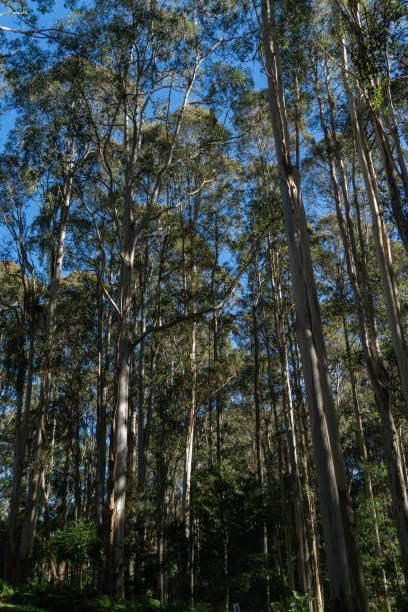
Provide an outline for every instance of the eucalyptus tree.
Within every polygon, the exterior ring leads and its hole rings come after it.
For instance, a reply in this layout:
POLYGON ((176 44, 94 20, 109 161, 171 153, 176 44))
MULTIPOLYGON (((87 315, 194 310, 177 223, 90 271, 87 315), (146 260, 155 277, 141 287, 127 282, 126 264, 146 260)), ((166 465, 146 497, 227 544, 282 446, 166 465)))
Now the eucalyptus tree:
POLYGON ((398 81, 406 76, 406 68, 401 60, 407 50, 405 32, 407 9, 402 2, 389 2, 377 1, 368 3, 364 6, 357 3, 336 3, 338 13, 341 17, 342 33, 346 38, 355 84, 356 95, 362 108, 363 113, 367 112, 374 130, 376 142, 381 158, 389 194, 389 201, 388 205, 391 209, 393 218, 406 251, 408 252, 408 220, 405 208, 408 195, 408 173, 391 90, 398 81))
POLYGON ((2 265, 2 294, 1 298, 2 322, 1 322, 3 342, 7 348, 7 356, 4 364, 4 385, 6 389, 14 378, 16 400, 14 426, 14 441, 12 455, 11 493, 9 504, 7 527, 7 536, 4 563, 4 576, 6 580, 11 580, 16 556, 16 546, 18 541, 19 511, 20 507, 25 453, 29 423, 34 372, 35 339, 40 317, 39 297, 41 290, 41 285, 37 283, 35 277, 25 273, 24 269, 10 261, 4 261, 2 265))
MULTIPOLYGON (((345 173, 345 162, 339 136, 336 132, 334 97, 329 85, 326 71, 326 84, 330 122, 330 128, 326 123, 325 112, 319 87, 317 69, 315 68, 316 91, 322 128, 325 140, 325 156, 328 161, 338 223, 344 250, 344 255, 358 318, 361 344, 369 375, 375 394, 375 400, 382 419, 385 447, 396 519, 400 541, 402 555, 404 556, 406 537, 406 514, 407 510, 402 458, 398 445, 394 417, 392 412, 389 376, 380 344, 376 313, 370 295, 372 291, 368 285, 368 273, 363 249, 358 253, 355 225, 351 216, 351 206, 348 183, 345 173), (340 186, 336 176, 340 176, 340 186)), ((354 193, 354 205, 358 208, 359 193, 354 193)), ((377 552, 381 548, 377 537, 377 552)), ((364 444, 360 445, 364 453, 364 444)), ((383 581, 386 588, 385 576, 383 581)))
MULTIPOLYGON (((330 290, 325 292, 328 298, 326 307, 335 329, 333 333, 337 335, 338 339, 335 348, 337 355, 335 359, 340 357, 344 364, 339 363, 338 368, 344 368, 343 378, 347 371, 351 390, 352 400, 355 423, 357 457, 361 456, 365 487, 372 520, 374 549, 378 562, 381 566, 382 593, 386 610, 390 610, 390 602, 388 594, 388 582, 384 566, 383 553, 385 542, 381 539, 379 517, 373 490, 372 468, 369 463, 365 430, 365 423, 362 416, 362 410, 358 390, 358 380, 361 375, 361 366, 356 358, 356 351, 362 351, 367 361, 366 336, 360 331, 361 344, 353 349, 356 322, 360 317, 355 315, 355 303, 358 299, 356 295, 350 292, 345 261, 344 250, 342 234, 337 231, 336 220, 332 215, 323 218, 319 221, 318 232, 322 232, 319 242, 319 249, 322 253, 318 256, 319 266, 322 270, 321 283, 331 285, 330 290), (344 340, 338 332, 339 328, 343 327, 344 340), (325 256, 329 250, 332 254, 330 261, 325 256), (334 310, 336 315, 331 315, 334 310)), ((387 457, 389 450, 385 441, 384 445, 385 455, 390 469, 397 471, 402 461, 399 447, 395 444, 392 457, 387 457)), ((377 383, 373 381, 374 398, 380 415, 386 410, 390 411, 389 406, 379 403, 378 392, 375 391, 377 383)), ((367 365, 368 374, 371 379, 376 366, 370 361, 367 365)), ((397 506, 394 513, 396 517, 401 509, 397 506)), ((382 418, 383 428, 387 423, 387 419, 382 418)), ((391 488, 394 489, 393 478, 390 478, 391 488)), ((384 438, 389 436, 389 432, 384 432, 384 438)), ((370 347, 370 356, 374 351, 370 347)), ((392 414, 389 420, 393 423, 392 414)), ((370 398, 366 392, 366 399, 370 398)))
POLYGON ((219 44, 228 20, 211 5, 206 10, 199 4, 186 3, 178 7, 170 8, 147 2, 132 3, 124 1, 112 9, 110 4, 101 0, 89 9, 81 9, 74 24, 75 34, 71 48, 78 72, 87 75, 88 81, 81 94, 94 132, 93 138, 108 190, 118 197, 108 202, 114 222, 121 254, 121 265, 117 296, 110 296, 110 300, 119 318, 115 378, 114 402, 111 429, 111 441, 109 510, 110 516, 109 539, 110 543, 109 564, 113 592, 124 595, 124 556, 127 444, 127 425, 129 398, 130 315, 135 286, 134 271, 135 254, 142 236, 165 202, 164 188, 170 168, 177 162, 176 148, 193 87, 198 83, 205 61, 219 44), (160 130, 160 140, 151 158, 152 165, 147 172, 144 158, 145 135, 150 131, 160 130))
POLYGON ((71 218, 70 233, 72 247, 69 252, 69 262, 71 269, 87 271, 95 276, 97 288, 96 297, 95 326, 97 330, 97 377, 96 388, 97 398, 95 443, 96 447, 95 490, 95 517, 98 528, 102 531, 106 516, 105 509, 107 437, 107 410, 108 398, 112 385, 113 338, 115 334, 115 320, 113 306, 104 293, 112 295, 117 282, 119 267, 119 256, 114 232, 106 203, 107 193, 99 189, 95 179, 100 171, 94 155, 90 156, 76 187, 78 206, 71 218))
POLYGON ((311 415, 312 434, 318 471, 319 492, 327 559, 334 609, 367 610, 367 604, 352 509, 349 501, 337 426, 337 421, 330 383, 323 333, 314 278, 305 213, 301 199, 299 177, 290 152, 290 138, 283 90, 281 61, 276 20, 276 3, 265 0, 261 3, 262 19, 262 31, 268 83, 269 99, 288 243, 299 339, 308 403, 311 415))
MULTIPOLYGON (((382 407, 381 411, 389 472, 392 484, 393 500, 404 568, 406 568, 406 542, 407 510, 402 458, 398 449, 396 430, 389 399, 389 386, 378 339, 378 333, 371 298, 365 281, 366 277, 355 247, 354 230, 350 221, 348 188, 339 140, 336 134, 334 100, 326 75, 326 83, 330 112, 330 133, 325 124, 321 100, 318 95, 322 125, 325 135, 327 153, 331 167, 330 172, 337 204, 336 205, 340 228, 346 250, 347 264, 357 304, 361 303, 365 307, 358 306, 362 342, 372 383, 376 392, 376 401, 382 407), (341 210, 341 198, 343 199, 346 212, 346 221, 341 210), (339 173, 341 188, 337 185, 336 168, 339 173), (364 315, 364 308, 368 309, 364 315)), ((341 13, 336 5, 335 16, 340 47, 342 79, 350 114, 352 134, 371 212, 372 232, 385 301, 388 321, 399 372, 402 393, 406 404, 407 358, 407 351, 399 297, 396 283, 389 238, 382 213, 379 185, 364 123, 361 90, 362 85, 358 78, 351 79, 348 53, 341 23, 341 13)), ((358 20, 358 12, 355 6, 348 17, 358 20)), ((354 182, 354 199, 357 207, 359 201, 354 182)), ((372 114, 372 119, 377 126, 378 135, 378 117, 372 114)))
MULTIPOLYGON (((233 597, 250 606, 286 597, 284 583, 308 597, 308 609, 323 610, 317 507, 320 511, 328 570, 335 610, 367 610, 349 493, 353 491, 360 516, 369 507, 374 538, 362 546, 377 548, 377 568, 393 547, 380 536, 393 532, 381 515, 394 513, 405 551, 406 485, 400 391, 392 380, 399 371, 402 393, 407 396, 404 324, 405 271, 391 263, 391 250, 398 254, 379 206, 389 196, 403 238, 406 167, 402 100, 404 66, 396 51, 405 47, 396 18, 405 15, 398 2, 329 3, 259 0, 258 14, 269 92, 239 92, 251 82, 229 59, 242 60, 255 40, 256 27, 248 34, 241 17, 250 17, 248 3, 140 0, 97 0, 73 11, 47 48, 28 43, 7 59, 8 100, 17 106, 18 120, 2 162, 0 201, 4 224, 14 243, 1 267, 0 316, 1 400, 8 417, 6 449, 14 432, 13 482, 3 478, 2 491, 11 485, 6 569, 14 580, 28 579, 36 535, 43 545, 41 566, 53 582, 69 576, 49 537, 54 528, 63 530, 67 521, 95 517, 101 537, 106 527, 106 563, 99 557, 90 563, 101 587, 120 597, 153 587, 163 604, 183 596, 191 602, 200 596, 228 608, 233 597), (338 228, 326 242, 307 223, 299 184, 319 172, 317 203, 335 202, 338 228), (307 136, 304 111, 319 112, 324 140, 313 143, 314 165, 304 152, 318 130, 307 136), (375 482, 385 457, 390 475, 394 510, 375 482), (377 282, 377 270, 363 184, 370 200, 382 284, 377 282), (353 341, 368 369, 354 367, 353 341), (383 422, 384 452, 380 441, 373 401, 383 422), (339 422, 347 461, 347 481, 339 441, 339 422), (32 439, 26 481, 23 454, 29 446, 32 439), (349 434, 353 408, 359 436, 349 434), (320 504, 313 503, 316 466, 320 504), (376 9, 382 17, 377 38, 374 34, 376 9), (312 464, 307 413, 316 457, 312 464), (325 22, 311 31, 312 16, 325 22), (19 515, 25 524, 18 541, 19 515), (337 307, 340 295, 348 309, 337 307), (26 483, 25 512, 21 501, 26 483), (312 47, 303 43, 312 34, 312 47)), ((397 562, 382 575, 383 591, 400 572, 397 562)), ((80 581, 80 568, 71 574, 80 581)))
MULTIPOLYGON (((289 531, 292 525, 291 516, 285 522, 285 538, 289 579, 293 587, 303 594, 311 593, 316 600, 316 606, 319 611, 323 607, 317 559, 314 555, 316 548, 315 542, 308 541, 305 518, 304 495, 300 472, 300 461, 295 422, 295 416, 292 387, 294 382, 290 380, 287 337, 288 315, 283 276, 286 263, 286 250, 284 246, 283 216, 281 212, 276 167, 274 163, 274 152, 271 143, 271 128, 265 91, 261 94, 251 91, 244 95, 235 113, 235 121, 245 135, 240 141, 239 148, 251 194, 251 206, 249 210, 252 226, 252 234, 256 236, 257 244, 258 290, 257 305, 253 305, 254 362, 259 362, 259 351, 260 339, 256 336, 265 335, 268 370, 268 384, 276 411, 280 409, 279 396, 282 396, 284 429, 287 434, 288 457, 289 463, 281 468, 287 471, 290 482, 287 504, 293 511, 297 547, 296 570, 293 570, 291 560, 292 555, 289 531), (273 380, 271 347, 276 347, 280 382, 280 390, 275 392, 276 384, 273 380), (316 580, 312 583, 312 564, 314 569, 313 576, 316 580)), ((259 403, 259 393, 254 391, 255 404, 259 403)), ((283 512, 287 514, 287 508, 283 506, 283 512)), ((255 382, 259 377, 259 372, 255 376, 255 382)))
POLYGON ((20 176, 29 172, 31 184, 26 192, 26 199, 31 201, 31 211, 38 205, 38 214, 35 218, 32 229, 45 230, 46 239, 39 239, 40 253, 49 261, 49 277, 43 281, 48 285, 46 324, 43 333, 40 373, 42 387, 34 452, 42 469, 32 468, 30 475, 30 484, 17 561, 14 570, 14 580, 25 580, 30 572, 30 564, 39 509, 41 478, 45 468, 44 447, 46 440, 45 430, 50 400, 52 357, 56 329, 55 316, 58 293, 64 256, 69 213, 74 200, 73 181, 89 151, 89 144, 77 112, 76 94, 66 82, 64 70, 44 51, 29 48, 26 53, 27 63, 31 70, 21 63, 10 63, 7 74, 11 86, 10 97, 16 105, 20 114, 13 137, 16 149, 20 148, 14 165, 19 168, 20 176))
POLYGON ((11 155, 12 145, 10 141, 10 153, 2 159, 2 175, 8 179, 2 182, 0 207, 3 231, 8 238, 11 249, 18 263, 8 267, 7 259, 4 263, 2 307, 3 313, 13 313, 19 332, 14 340, 17 353, 16 358, 17 369, 15 377, 16 395, 16 413, 14 437, 12 485, 8 516, 8 534, 4 559, 5 578, 10 579, 14 568, 18 534, 18 515, 20 502, 25 448, 27 439, 33 382, 36 332, 40 322, 40 299, 43 288, 37 278, 28 236, 27 211, 30 194, 33 184, 33 175, 29 168, 23 168, 17 155, 11 155), (9 293, 13 289, 18 292, 13 296, 9 293))
POLYGON ((404 329, 402 323, 400 302, 395 281, 395 275, 390 247, 389 239, 382 214, 382 209, 377 175, 374 167, 372 154, 369 148, 367 134, 364 128, 360 95, 360 86, 358 81, 352 82, 350 75, 349 57, 344 36, 342 30, 340 15, 336 9, 334 13, 340 38, 339 42, 340 48, 342 78, 349 108, 352 131, 359 163, 363 176, 371 211, 373 235, 376 251, 376 256, 380 272, 390 330, 399 370, 402 393, 408 406, 408 355, 404 329))
MULTIPOLYGON (((118 296, 118 302, 113 305, 120 318, 117 346, 114 407, 112 417, 109 506, 110 518, 109 536, 110 546, 109 564, 112 580, 111 591, 124 595, 124 550, 127 450, 127 437, 130 324, 130 315, 134 286, 132 277, 136 245, 154 212, 165 175, 171 163, 182 117, 181 113, 165 158, 153 177, 153 185, 143 185, 138 166, 146 111, 157 89, 171 88, 175 70, 186 57, 181 52, 170 67, 167 62, 171 61, 169 46, 170 34, 177 35, 180 47, 184 41, 184 19, 163 9, 141 5, 134 11, 129 7, 117 6, 108 23, 100 2, 96 7, 82 15, 77 28, 86 30, 86 35, 93 39, 98 55, 90 58, 87 70, 92 66, 97 77, 102 74, 110 79, 109 91, 105 93, 105 83, 95 79, 83 93, 94 128, 94 136, 100 161, 107 176, 118 187, 117 194, 121 199, 119 216, 116 210, 116 202, 110 202, 116 216, 116 228, 121 251, 121 261, 118 296), (103 100, 103 110, 96 114, 90 96, 103 100), (134 201, 135 193, 148 203, 142 210, 134 201), (156 72, 160 56, 167 74, 156 72)), ((186 64, 182 80, 186 86, 182 111, 186 106, 198 66, 197 61, 190 74, 186 64)), ((79 63, 85 62, 80 56, 79 63)))
MULTIPOLYGON (((200 406, 204 400, 212 402, 214 398, 208 399, 198 368, 208 350, 202 338, 203 329, 200 323, 199 312, 212 312, 212 322, 217 321, 221 294, 228 296, 228 289, 224 288, 226 279, 230 280, 229 269, 219 263, 219 251, 233 243, 232 233, 236 227, 232 222, 223 236, 218 235, 221 224, 226 225, 222 210, 227 206, 236 214, 237 204, 231 194, 232 182, 236 177, 236 165, 228 155, 228 133, 213 113, 201 107, 196 106, 186 110, 185 119, 177 149, 177 155, 181 163, 171 171, 171 182, 168 188, 169 200, 177 203, 178 235, 179 245, 169 243, 169 247, 173 252, 172 257, 179 261, 181 293, 181 312, 186 321, 181 328, 187 330, 190 346, 183 376, 186 440, 183 486, 183 516, 189 560, 185 562, 187 579, 186 588, 187 597, 192 600, 194 588, 193 558, 194 538, 191 511, 191 476, 193 467, 196 431, 200 406), (215 231, 210 225, 215 218, 216 223, 214 240, 206 238, 215 231)), ((217 457, 220 457, 221 413, 220 394, 216 399, 217 457)), ((212 348, 214 353, 213 359, 218 361, 218 343, 221 338, 215 329, 216 336, 212 348)))

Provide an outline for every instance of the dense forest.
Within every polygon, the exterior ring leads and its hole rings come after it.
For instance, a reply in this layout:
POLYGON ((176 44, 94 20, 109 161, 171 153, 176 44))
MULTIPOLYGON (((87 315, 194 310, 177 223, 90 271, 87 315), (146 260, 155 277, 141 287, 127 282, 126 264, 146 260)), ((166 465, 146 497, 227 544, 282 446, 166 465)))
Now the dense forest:
POLYGON ((408 108, 408 4, 400 0, 91 0, 86 3, 6 0, 0 16, 2 128, 0 158, 0 530, 0 605, 30 610, 29 603, 53 610, 252 610, 364 612, 408 610, 408 108))

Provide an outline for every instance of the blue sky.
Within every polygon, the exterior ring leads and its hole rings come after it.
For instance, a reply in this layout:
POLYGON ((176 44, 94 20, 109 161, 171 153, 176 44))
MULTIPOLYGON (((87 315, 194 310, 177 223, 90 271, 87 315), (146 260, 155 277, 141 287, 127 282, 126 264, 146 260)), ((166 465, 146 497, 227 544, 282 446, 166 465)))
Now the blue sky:
MULTIPOLYGON (((68 14, 69 10, 65 6, 63 0, 56 0, 51 11, 50 12, 39 15, 39 27, 44 28, 52 26, 58 18, 63 17, 68 14)), ((9 111, 1 114, 0 125, 0 144, 3 144, 7 137, 8 132, 12 129, 14 123, 15 117, 14 111, 9 111)), ((24 29, 24 26, 19 22, 17 17, 12 15, 3 14, 0 18, 0 26, 18 29, 24 29)), ((5 42, 14 36, 14 33, 3 31, 3 38, 5 42)), ((28 9, 36 10, 36 3, 31 0, 27 0, 28 9)), ((0 13, 7 13, 7 9, 0 1, 0 13)))

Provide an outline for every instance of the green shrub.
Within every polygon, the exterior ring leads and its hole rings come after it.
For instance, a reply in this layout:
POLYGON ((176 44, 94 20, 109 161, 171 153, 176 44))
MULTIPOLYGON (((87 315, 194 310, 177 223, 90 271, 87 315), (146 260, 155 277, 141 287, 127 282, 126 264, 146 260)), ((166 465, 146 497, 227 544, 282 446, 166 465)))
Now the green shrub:
POLYGON ((50 540, 51 549, 58 561, 64 561, 73 567, 77 568, 87 563, 91 560, 103 561, 103 544, 97 534, 97 528, 95 523, 90 521, 69 522, 63 529, 58 531, 50 540))
POLYGON ((92 601, 93 601, 96 609, 101 611, 106 610, 111 610, 112 608, 112 600, 108 595, 104 594, 100 594, 96 596, 95 596, 92 601))
POLYGON ((0 599, 9 600, 13 595, 15 591, 14 587, 2 580, 0 580, 0 599))
POLYGON ((292 591, 291 599, 284 603, 278 602, 274 602, 270 604, 270 610, 274 612, 309 612, 309 603, 312 599, 307 595, 302 595, 296 591, 292 591))
POLYGON ((213 611, 213 607, 211 603, 205 602, 200 602, 202 603, 197 603, 195 606, 195 611, 198 612, 211 612, 213 611))
POLYGON ((178 601, 178 602, 166 604, 162 609, 166 611, 167 612, 194 612, 194 609, 190 607, 187 603, 182 601, 178 601))

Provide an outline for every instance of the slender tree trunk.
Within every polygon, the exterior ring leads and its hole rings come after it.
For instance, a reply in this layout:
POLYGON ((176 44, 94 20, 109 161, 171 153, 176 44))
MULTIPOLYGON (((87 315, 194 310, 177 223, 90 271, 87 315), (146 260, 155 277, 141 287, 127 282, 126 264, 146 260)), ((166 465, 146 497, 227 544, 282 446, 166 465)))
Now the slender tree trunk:
MULTIPOLYGON (((218 390, 215 395, 216 423, 216 449, 217 463, 219 466, 222 458, 222 421, 223 415, 222 398, 220 393, 218 390)), ((211 299, 213 308, 215 307, 216 301, 216 291, 215 287, 216 277, 216 270, 218 265, 219 253, 219 239, 218 216, 218 211, 215 214, 215 255, 211 279, 211 299)), ((219 371, 219 327, 218 314, 214 309, 212 321, 213 323, 213 351, 214 365, 218 373, 219 371)))
POLYGON ((398 430, 397 429, 399 451, 401 456, 402 463, 405 482, 406 486, 408 483, 408 475, 406 463, 404 450, 402 444, 402 429, 401 424, 398 430))
POLYGON ((80 434, 80 426, 81 416, 79 403, 79 399, 77 396, 74 401, 75 401, 73 408, 72 439, 72 451, 74 474, 74 501, 75 505, 74 510, 74 519, 76 522, 81 520, 82 516, 82 503, 81 470, 81 457, 80 434))
POLYGON ((43 540, 49 571, 51 583, 54 584, 57 582, 57 570, 53 553, 49 545, 50 527, 49 523, 50 519, 50 511, 49 504, 51 492, 51 481, 55 457, 54 455, 55 451, 56 417, 54 413, 53 420, 52 434, 49 448, 48 469, 48 478, 46 478, 47 474, 45 470, 43 474, 42 488, 44 497, 44 536, 43 540))
POLYGON ((315 599, 315 612, 324 612, 324 598, 319 565, 319 544, 318 531, 314 498, 312 494, 312 483, 308 455, 309 455, 308 426, 308 422, 305 406, 303 399, 303 390, 301 386, 300 360, 298 345, 296 339, 291 332, 294 325, 292 320, 288 328, 288 341, 290 352, 291 371, 293 372, 293 387, 296 392, 297 419, 299 424, 299 440, 300 456, 302 460, 304 479, 304 494, 305 520, 309 544, 310 558, 311 579, 313 585, 312 589, 315 599))
POLYGON ((8 514, 7 537, 4 561, 4 579, 8 581, 12 578, 12 571, 14 566, 16 553, 17 525, 18 514, 21 492, 21 483, 23 472, 23 461, 25 442, 25 433, 23 425, 24 419, 23 412, 25 379, 26 375, 27 365, 24 337, 20 339, 20 346, 18 364, 18 369, 16 379, 16 409, 12 475, 12 487, 8 514))
MULTIPOLYGON (((147 463, 146 427, 145 429, 146 414, 145 403, 146 405, 145 376, 145 341, 143 337, 139 345, 138 381, 138 385, 137 436, 138 444, 137 448, 138 484, 138 489, 139 495, 143 495, 146 483, 147 463)), ((146 290, 148 269, 149 249, 149 239, 147 239, 144 255, 144 265, 140 280, 141 293, 140 306, 140 333, 143 334, 146 330, 146 290)))
MULTIPOLYGON (((277 442, 278 474, 278 481, 280 489, 281 511, 284 540, 288 578, 288 582, 291 589, 295 589, 295 575, 293 563, 292 542, 290 525, 291 521, 291 510, 288 498, 284 471, 283 467, 284 463, 283 429, 279 421, 278 414, 273 386, 270 342, 268 334, 266 336, 266 346, 268 366, 268 384, 270 397, 273 410, 275 430, 275 435, 277 442)), ((275 544, 277 548, 277 559, 280 574, 282 575, 283 567, 279 538, 275 538, 275 544)), ((270 483, 274 480, 270 475, 270 483)))
POLYGON ((132 293, 131 284, 134 250, 126 249, 127 256, 122 259, 120 281, 122 318, 121 318, 117 344, 115 376, 115 386, 116 394, 111 426, 111 454, 110 458, 111 468, 111 487, 109 499, 109 534, 111 575, 112 581, 110 590, 118 596, 124 598, 125 594, 124 574, 125 552, 125 521, 126 499, 127 451, 129 392, 129 363, 130 341, 130 310, 132 293))
POLYGON ((111 333, 111 327, 112 311, 111 307, 108 308, 107 319, 105 329, 104 326, 105 310, 103 300, 103 291, 102 287, 104 270, 100 270, 98 265, 98 319, 97 323, 98 333, 98 372, 97 405, 96 446, 97 450, 96 467, 96 521, 99 526, 103 525, 104 517, 105 482, 106 462, 106 436, 107 424, 106 413, 107 391, 107 373, 109 369, 109 361, 111 333))
MULTIPOLYGON (((139 89, 135 95, 140 99, 130 113, 126 93, 123 100, 123 146, 125 154, 121 251, 121 262, 119 284, 119 329, 116 352, 115 382, 115 401, 113 411, 111 431, 109 512, 108 531, 108 564, 107 568, 110 582, 110 591, 116 595, 123 598, 125 594, 124 569, 125 563, 125 520, 128 443, 129 380, 130 330, 130 312, 134 293, 133 274, 136 245, 141 235, 149 226, 163 182, 172 163, 175 149, 182 124, 184 114, 198 69, 198 57, 197 55, 187 83, 166 159, 159 171, 146 204, 146 209, 138 222, 136 219, 133 200, 134 196, 135 169, 141 146, 143 127, 143 114, 140 104, 142 93, 139 89), (131 114, 135 120, 132 131, 128 125, 131 114)), ((126 69, 123 74, 123 88, 126 92, 128 87, 126 69)))
POLYGON ((374 126, 375 132, 381 155, 386 177, 392 214, 405 250, 408 255, 408 219, 404 212, 404 205, 401 197, 400 190, 394 171, 394 162, 392 152, 384 126, 380 118, 371 106, 371 119, 374 126))
POLYGON ((387 91, 387 106, 389 112, 385 119, 393 138, 394 143, 400 168, 398 173, 404 187, 405 199, 408 200, 408 171, 405 159, 405 157, 399 133, 398 124, 393 102, 390 85, 391 81, 388 54, 387 55, 388 73, 386 93, 387 91))
POLYGON ((187 418, 187 426, 185 458, 184 480, 183 489, 183 512, 187 550, 186 584, 187 588, 188 601, 193 605, 194 597, 193 547, 192 521, 191 504, 191 478, 193 459, 196 410, 196 323, 193 321, 191 332, 190 374, 191 394, 191 398, 187 418))
MULTIPOLYGON (((260 381, 259 333, 258 329, 257 304, 260 296, 256 294, 257 288, 259 292, 258 271, 258 263, 256 254, 253 274, 252 301, 253 299, 252 310, 253 353, 254 367, 254 392, 255 414, 255 442, 258 484, 261 495, 261 502, 264 506, 264 479, 262 457, 261 448, 262 450, 262 437, 261 412, 262 410, 259 385, 260 381)), ((265 597, 267 607, 269 606, 270 600, 270 588, 268 554, 268 538, 266 521, 264 518, 262 533, 262 552, 266 574, 265 597)))
POLYGON ((34 440, 33 448, 34 466, 30 469, 28 492, 23 525, 21 534, 17 560, 13 574, 13 582, 18 583, 27 581, 31 573, 32 554, 36 531, 40 499, 41 485, 45 468, 44 445, 45 447, 45 421, 46 423, 45 408, 44 387, 46 383, 42 381, 39 401, 37 421, 37 429, 34 440))
MULTIPOLYGON (((394 171, 395 165, 392 152, 392 148, 380 114, 373 104, 371 91, 380 85, 376 76, 368 74, 366 81, 362 79, 356 82, 357 96, 361 87, 370 113, 371 121, 373 125, 383 164, 390 200, 391 211, 404 247, 408 254, 408 219, 404 212, 404 208, 398 183, 394 171)), ((350 45, 354 44, 354 53, 361 57, 368 57, 368 51, 361 23, 359 2, 350 5, 348 26, 352 31, 350 38, 350 45)), ((402 181, 407 175, 403 153, 400 157, 402 181)), ((397 128, 394 132, 394 140, 398 154, 400 145, 398 132, 397 128)), ((393 111, 391 96, 389 96, 391 118, 395 118, 393 111)), ((360 128, 363 134, 363 124, 359 116, 360 128)), ((388 92, 390 76, 388 71, 388 92)), ((344 51, 344 44, 342 40, 342 46, 344 51)), ((363 140, 366 138, 364 133, 363 140)))

